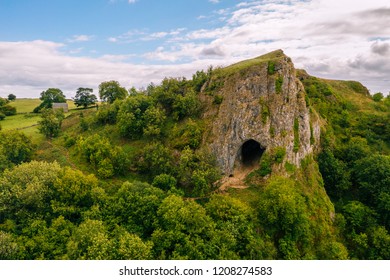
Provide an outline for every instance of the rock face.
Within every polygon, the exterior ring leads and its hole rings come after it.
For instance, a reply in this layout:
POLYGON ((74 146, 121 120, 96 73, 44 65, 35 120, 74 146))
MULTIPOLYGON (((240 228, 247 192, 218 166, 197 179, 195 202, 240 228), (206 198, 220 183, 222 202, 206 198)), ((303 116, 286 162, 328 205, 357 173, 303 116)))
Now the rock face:
POLYGON ((205 111, 204 118, 210 122, 209 129, 205 136, 204 143, 216 157, 218 164, 226 176, 233 176, 239 171, 246 167, 258 164, 259 159, 267 153, 271 155, 278 150, 285 151, 283 162, 275 165, 274 169, 284 170, 284 162, 288 162, 299 167, 301 160, 313 152, 315 145, 319 143, 320 131, 319 121, 314 114, 310 114, 305 101, 304 87, 296 77, 295 69, 291 59, 279 50, 252 60, 246 61, 221 69, 215 70, 208 86, 215 84, 217 88, 211 93, 204 88, 204 99, 208 106, 205 111), (210 106, 212 98, 214 95, 214 104, 210 106))

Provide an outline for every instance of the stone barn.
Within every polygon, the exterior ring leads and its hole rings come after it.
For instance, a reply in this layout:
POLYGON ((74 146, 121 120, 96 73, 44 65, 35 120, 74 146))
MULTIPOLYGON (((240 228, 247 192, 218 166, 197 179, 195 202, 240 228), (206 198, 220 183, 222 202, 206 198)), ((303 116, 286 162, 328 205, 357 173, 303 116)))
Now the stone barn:
POLYGON ((66 103, 53 103, 52 106, 53 110, 59 109, 63 109, 64 113, 68 112, 69 111, 68 106, 68 104, 66 103))

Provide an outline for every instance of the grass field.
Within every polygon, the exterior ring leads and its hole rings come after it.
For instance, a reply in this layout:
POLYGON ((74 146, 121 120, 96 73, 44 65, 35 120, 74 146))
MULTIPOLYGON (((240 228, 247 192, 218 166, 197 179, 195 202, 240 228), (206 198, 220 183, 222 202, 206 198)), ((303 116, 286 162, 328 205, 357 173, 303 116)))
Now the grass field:
MULTIPOLYGON (((27 99, 21 98, 20 99, 16 99, 16 100, 11 102, 10 105, 16 107, 17 111, 18 114, 23 113, 32 113, 34 108, 38 106, 42 101, 39 99, 27 99)), ((68 105, 70 110, 77 108, 72 100, 67 100, 68 105)))
MULTIPOLYGON (((38 122, 40 119, 40 115, 32 113, 33 109, 38 106, 42 101, 38 99, 17 99, 9 104, 17 108, 17 115, 11 116, 6 117, 4 120, 0 121, 1 126, 3 131, 10 130, 18 130, 25 133, 26 135, 31 137, 36 144, 45 138, 39 133, 38 128, 38 122)), ((67 100, 68 105, 70 110, 76 109, 76 107, 72 100, 67 100)), ((65 114, 66 116, 72 113, 70 112, 65 114)))

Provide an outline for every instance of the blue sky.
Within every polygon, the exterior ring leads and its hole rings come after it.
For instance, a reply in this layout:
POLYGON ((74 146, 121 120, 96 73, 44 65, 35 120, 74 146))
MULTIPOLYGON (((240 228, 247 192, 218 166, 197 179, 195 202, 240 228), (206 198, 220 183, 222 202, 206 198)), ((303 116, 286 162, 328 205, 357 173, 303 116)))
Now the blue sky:
POLYGON ((305 69, 311 74, 326 78, 359 80, 373 92, 381 91, 387 94, 390 89, 390 5, 387 0, 358 1, 348 0, 183 0, 179 1, 137 0, 0 0, 0 97, 13 93, 20 97, 38 97, 40 92, 50 87, 61 88, 68 97, 74 96, 77 87, 92 87, 96 90, 100 82, 117 79, 124 87, 145 87, 151 82, 157 83, 167 76, 191 76, 196 70, 205 69, 210 65, 223 66, 245 59, 258 56, 276 49, 281 49, 292 58, 296 66, 305 69))

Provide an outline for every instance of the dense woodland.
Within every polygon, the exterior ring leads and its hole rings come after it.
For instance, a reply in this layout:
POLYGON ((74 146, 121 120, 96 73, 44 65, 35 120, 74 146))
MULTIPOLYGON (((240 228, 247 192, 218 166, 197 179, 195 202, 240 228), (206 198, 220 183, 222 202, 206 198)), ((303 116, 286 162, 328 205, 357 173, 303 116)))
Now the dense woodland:
MULTIPOLYGON (((214 158, 202 145, 203 135, 211 123, 201 117, 205 107, 201 95, 212 96, 212 106, 219 106, 223 99, 216 89, 224 84, 218 71, 211 68, 207 71, 198 71, 191 79, 179 78, 166 78, 158 85, 151 84, 145 89, 124 89, 115 81, 101 83, 98 95, 103 102, 91 107, 97 100, 90 89, 79 89, 76 98, 81 108, 68 115, 48 109, 47 91, 41 94, 42 104, 36 111, 42 114, 39 129, 48 139, 36 144, 19 131, 0 131, 0 259, 390 259, 390 98, 377 95, 374 99, 359 82, 330 81, 312 77, 301 71, 296 74, 305 86, 307 107, 322 118, 321 148, 318 153, 303 160, 299 168, 286 162, 284 174, 272 173, 272 165, 282 162, 283 153, 263 155, 257 168, 246 179, 247 189, 218 192, 218 181, 221 175, 214 158)), ((52 99, 61 92, 50 90, 52 99)))

